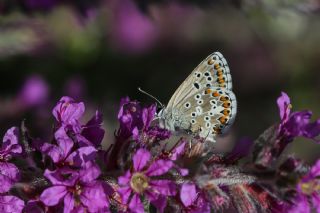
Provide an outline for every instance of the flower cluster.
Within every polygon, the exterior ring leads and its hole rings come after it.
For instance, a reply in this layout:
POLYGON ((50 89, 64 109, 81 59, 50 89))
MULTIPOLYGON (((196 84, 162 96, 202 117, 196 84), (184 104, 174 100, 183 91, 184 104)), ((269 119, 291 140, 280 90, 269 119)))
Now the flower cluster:
POLYGON ((299 136, 317 142, 317 137, 320 133, 320 120, 310 123, 311 111, 291 112, 290 98, 283 92, 277 102, 280 110, 280 122, 267 130, 255 141, 245 138, 239 141, 231 152, 226 154, 202 151, 209 148, 204 140, 183 135, 176 141, 168 130, 160 128, 156 121, 156 105, 144 107, 138 102, 125 98, 121 100, 118 116, 119 128, 116 132, 114 142, 107 150, 103 150, 101 145, 105 132, 102 127, 103 122, 102 115, 98 110, 86 124, 81 121, 85 111, 84 103, 76 101, 68 97, 62 97, 52 111, 55 121, 52 140, 47 142, 32 138, 23 123, 20 129, 15 126, 6 132, 0 150, 0 208, 1 212, 127 212, 138 213, 159 211, 164 212, 208 213, 212 211, 263 212, 320 212, 320 161, 310 168, 303 161, 292 156, 288 156, 281 162, 279 158, 287 145, 299 136))

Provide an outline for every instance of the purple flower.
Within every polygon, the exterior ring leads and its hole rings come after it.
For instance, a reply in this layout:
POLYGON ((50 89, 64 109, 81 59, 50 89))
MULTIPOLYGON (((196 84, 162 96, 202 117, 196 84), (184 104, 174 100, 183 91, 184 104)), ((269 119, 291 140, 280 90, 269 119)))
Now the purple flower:
POLYGON ((83 116, 85 109, 84 103, 82 102, 78 103, 73 100, 72 98, 65 96, 63 97, 62 97, 58 103, 54 108, 52 113, 60 125, 66 127, 70 126, 73 128, 74 132, 80 132, 81 126, 79 122, 80 118, 83 116))
POLYGON ((105 193, 103 185, 101 181, 97 180, 100 174, 99 168, 95 165, 88 163, 85 168, 77 172, 73 170, 67 169, 63 169, 56 171, 52 171, 46 170, 44 175, 53 185, 42 192, 40 199, 45 205, 50 206, 54 206, 58 205, 62 200, 64 204, 64 212, 99 212, 97 211, 105 212, 109 212, 108 208, 109 204, 107 196, 105 193))
POLYGON ((39 76, 35 75, 30 77, 29 77, 24 84, 18 96, 19 102, 24 106, 28 107, 32 107, 37 106, 43 104, 47 101, 49 93, 49 88, 46 82, 39 76))
POLYGON ((80 120, 83 115, 85 110, 85 106, 82 102, 76 103, 72 98, 64 96, 60 100, 53 110, 53 114, 58 122, 60 128, 64 128, 67 132, 71 131, 71 134, 74 135, 74 139, 76 139, 80 146, 92 146, 99 147, 103 139, 105 131, 101 127, 103 121, 102 114, 98 111, 96 111, 96 114, 90 119, 86 125, 81 125, 80 120))
POLYGON ((18 213, 22 212, 22 211, 24 207, 24 201, 14 196, 1 196, 0 194, 0 212, 11 212, 18 213))
POLYGON ((4 193, 10 190, 11 186, 16 182, 17 182, 20 176, 19 175, 19 171, 17 167, 13 164, 8 162, 12 157, 18 154, 22 153, 22 148, 18 143, 18 128, 14 127, 11 127, 6 133, 3 139, 3 142, 0 151, 0 182, 1 186, 0 189, 0 193, 4 193))
POLYGON ((282 95, 278 98, 277 102, 279 108, 281 121, 279 127, 279 137, 281 137, 281 140, 287 143, 291 142, 295 137, 302 136, 308 138, 313 139, 320 134, 320 119, 312 123, 310 123, 312 112, 307 110, 295 112, 291 113, 291 108, 290 99, 286 93, 282 92, 282 95))
POLYGON ((159 209, 162 213, 166 205, 166 196, 174 196, 176 193, 176 186, 173 181, 164 179, 154 179, 157 177, 165 174, 174 166, 173 162, 169 160, 165 160, 161 159, 150 162, 151 158, 151 153, 144 149, 138 149, 133 158, 133 171, 128 170, 125 175, 118 178, 118 182, 120 187, 118 191, 122 199, 122 203, 127 205, 131 212, 141 213, 144 212, 144 207, 141 198, 142 194, 147 199, 158 209, 159 209))
POLYGON ((281 154, 288 144, 292 142, 295 138, 300 136, 308 138, 316 141, 316 137, 320 134, 320 119, 314 122, 310 122, 311 118, 312 112, 307 110, 295 112, 291 112, 291 106, 289 97, 286 93, 282 92, 281 96, 277 99, 277 103, 279 108, 281 121, 280 121, 279 125, 273 126, 264 132, 258 139, 255 144, 254 157, 256 164, 261 166, 266 167, 276 162, 275 161, 281 154))
POLYGON ((166 139, 170 137, 170 132, 164 129, 160 128, 156 126, 151 127, 151 123, 154 118, 156 114, 156 105, 152 105, 148 107, 142 108, 138 101, 132 101, 128 98, 122 98, 120 105, 121 105, 120 110, 118 114, 118 118, 120 123, 120 127, 117 134, 118 137, 124 140, 131 137, 135 140, 141 141, 145 141, 147 139, 153 141, 158 141, 166 139))
POLYGON ((56 131, 55 136, 55 140, 56 138, 57 145, 46 143, 44 143, 41 147, 41 151, 51 157, 51 158, 56 165, 56 166, 61 167, 66 166, 79 167, 83 166, 86 162, 94 160, 96 155, 97 150, 94 147, 90 146, 75 148, 73 140, 67 135, 64 129, 65 128, 61 128, 56 131))
POLYGON ((319 213, 320 211, 320 178, 319 180, 320 174, 320 160, 318 160, 315 165, 311 168, 308 174, 304 176, 298 184, 297 187, 297 194, 289 211, 291 213, 306 213, 311 212, 311 208, 312 209, 319 213))
POLYGON ((209 204, 205 198, 204 197, 203 193, 197 190, 195 184, 191 183, 184 183, 181 188, 180 193, 180 199, 184 207, 184 212, 193 213, 210 213, 210 208, 209 204))

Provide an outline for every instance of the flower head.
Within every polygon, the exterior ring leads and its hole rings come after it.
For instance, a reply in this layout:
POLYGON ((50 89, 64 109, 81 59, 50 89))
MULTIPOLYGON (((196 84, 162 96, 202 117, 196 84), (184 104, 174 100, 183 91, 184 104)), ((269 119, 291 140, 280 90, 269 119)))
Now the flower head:
POLYGON ((52 182, 52 186, 44 190, 41 195, 40 199, 45 205, 50 206, 54 206, 58 205, 62 200, 64 204, 64 212, 70 212, 73 210, 77 210, 77 212, 97 212, 99 211, 108 212, 108 208, 109 204, 107 197, 105 193, 103 185, 101 181, 97 180, 100 174, 99 168, 95 164, 87 163, 86 167, 76 172, 76 171, 68 169, 62 169, 52 172, 46 169, 44 176, 52 182))
POLYGON ((297 194, 294 200, 289 212, 293 213, 304 212, 311 212, 311 208, 312 209, 316 210, 316 212, 320 212, 320 161, 319 159, 311 169, 310 169, 309 173, 304 176, 300 181, 297 186, 297 194))
POLYGON ((77 147, 71 138, 66 133, 64 128, 61 128, 56 131, 55 136, 56 141, 57 145, 53 144, 45 143, 41 146, 41 151, 51 157, 52 161, 56 164, 57 167, 71 166, 72 167, 82 167, 87 162, 95 159, 96 154, 97 150, 93 146, 77 147))
POLYGON ((174 165, 171 160, 164 160, 162 159, 151 161, 151 153, 144 149, 138 149, 133 158, 133 171, 128 170, 125 175, 118 178, 118 182, 120 186, 118 190, 124 204, 127 204, 131 212, 138 212, 136 213, 144 212, 143 204, 141 200, 141 196, 143 195, 156 207, 162 212, 166 206, 166 202, 167 196, 172 196, 176 194, 176 186, 173 181, 165 179, 156 179, 156 177, 166 174, 174 165))
POLYGON ((156 105, 152 105, 148 107, 142 107, 139 102, 135 101, 131 101, 128 97, 121 100, 121 104, 120 110, 118 114, 118 118, 120 123, 120 127, 117 136, 123 139, 127 139, 131 136, 134 140, 143 141, 149 140, 154 141, 158 141, 163 140, 169 138, 171 134, 168 130, 163 129, 156 126, 151 126, 151 123, 154 118, 156 114, 156 105))

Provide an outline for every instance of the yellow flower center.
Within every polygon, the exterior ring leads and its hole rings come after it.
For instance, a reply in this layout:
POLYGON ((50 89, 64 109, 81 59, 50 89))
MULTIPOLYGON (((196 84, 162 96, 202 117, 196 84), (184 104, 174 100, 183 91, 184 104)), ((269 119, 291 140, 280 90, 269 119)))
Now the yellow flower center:
POLYGON ((147 177, 142 173, 134 173, 132 177, 130 183, 131 188, 137 193, 141 194, 142 193, 147 189, 149 185, 148 181, 148 177, 147 177))
POLYGON ((313 192, 320 191, 320 186, 319 181, 315 180, 310 180, 312 181, 306 182, 301 184, 301 189, 303 193, 307 195, 311 195, 313 192))

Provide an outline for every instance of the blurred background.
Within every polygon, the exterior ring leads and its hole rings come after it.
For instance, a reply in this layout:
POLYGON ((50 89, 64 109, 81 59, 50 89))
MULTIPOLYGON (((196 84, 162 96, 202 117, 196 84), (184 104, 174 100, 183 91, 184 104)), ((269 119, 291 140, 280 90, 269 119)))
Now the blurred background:
MULTIPOLYGON (((51 110, 60 97, 66 95, 85 102, 87 110, 85 121, 98 109, 104 113, 104 123, 107 133, 105 141, 111 141, 114 131, 118 125, 116 119, 120 97, 128 96, 147 104, 154 102, 149 97, 138 92, 137 87, 142 88, 166 103, 179 85, 206 56, 215 51, 220 51, 226 58, 231 69, 235 94, 238 100, 238 114, 234 125, 229 134, 219 139, 217 147, 227 152, 241 137, 249 137, 254 139, 267 128, 279 120, 276 99, 282 90, 288 93, 293 103, 293 110, 311 109, 315 119, 320 116, 320 71, 320 0, 267 0, 205 0, 201 1, 125 0, 0 0, 0 130, 1 136, 9 126, 20 125, 23 118, 34 136, 38 136, 45 140, 50 140, 49 136, 52 131, 52 121, 51 110)), ((296 140, 287 152, 306 158, 310 163, 320 156, 320 148, 310 141, 296 140)))

